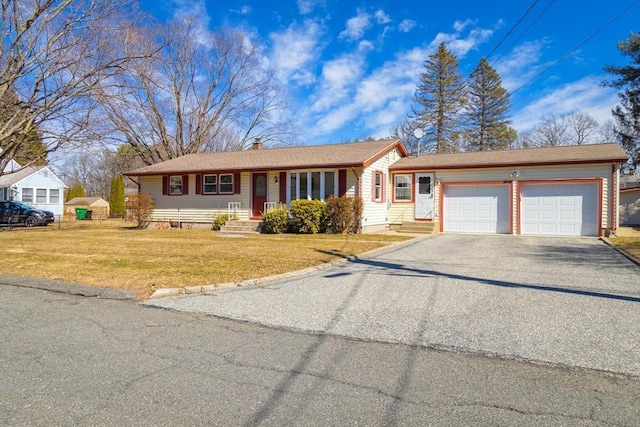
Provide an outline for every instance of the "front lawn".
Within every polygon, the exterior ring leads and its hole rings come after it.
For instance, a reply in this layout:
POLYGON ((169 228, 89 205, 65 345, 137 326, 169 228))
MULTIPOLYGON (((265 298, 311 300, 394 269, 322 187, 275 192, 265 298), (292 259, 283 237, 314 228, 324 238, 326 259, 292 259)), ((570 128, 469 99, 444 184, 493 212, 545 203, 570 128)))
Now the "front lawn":
POLYGON ((639 259, 640 259, 640 237, 613 237, 608 240, 616 246, 639 259))
POLYGON ((0 273, 51 279, 132 290, 143 296, 149 295, 154 287, 160 288, 238 282, 291 271, 362 253, 409 237, 394 235, 251 235, 230 237, 208 230, 153 229, 137 230, 128 223, 120 221, 70 221, 39 228, 0 228, 0 273))

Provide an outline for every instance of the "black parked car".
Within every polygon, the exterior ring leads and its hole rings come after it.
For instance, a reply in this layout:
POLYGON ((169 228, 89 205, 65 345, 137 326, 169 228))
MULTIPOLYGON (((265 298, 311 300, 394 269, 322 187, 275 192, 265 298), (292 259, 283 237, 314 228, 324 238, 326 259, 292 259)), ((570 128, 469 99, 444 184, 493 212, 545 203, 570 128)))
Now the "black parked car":
POLYGON ((0 224, 16 225, 21 224, 27 227, 38 226, 45 226, 55 221, 54 215, 52 212, 38 209, 20 202, 14 201, 0 201, 0 224))

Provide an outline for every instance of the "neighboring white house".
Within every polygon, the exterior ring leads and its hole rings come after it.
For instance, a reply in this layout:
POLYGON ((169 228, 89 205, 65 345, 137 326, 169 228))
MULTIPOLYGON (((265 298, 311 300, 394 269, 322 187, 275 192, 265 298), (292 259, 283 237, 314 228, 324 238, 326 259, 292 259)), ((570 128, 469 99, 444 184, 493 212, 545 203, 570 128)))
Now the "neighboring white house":
POLYGON ((20 168, 18 164, 11 161, 0 178, 0 200, 11 200, 20 201, 37 208, 53 212, 55 216, 59 217, 63 215, 64 201, 64 194, 65 184, 46 166, 31 166, 20 168))

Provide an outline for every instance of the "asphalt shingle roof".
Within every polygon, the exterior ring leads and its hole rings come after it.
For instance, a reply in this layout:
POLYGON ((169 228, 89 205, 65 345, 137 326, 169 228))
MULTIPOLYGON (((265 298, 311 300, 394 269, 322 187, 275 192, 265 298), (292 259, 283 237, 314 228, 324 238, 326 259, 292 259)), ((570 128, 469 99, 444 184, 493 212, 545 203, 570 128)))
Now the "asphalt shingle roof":
POLYGON ((125 174, 130 176, 153 175, 171 173, 188 173, 213 171, 275 170, 296 169, 320 167, 351 167, 367 165, 394 147, 398 147, 402 153, 406 156, 406 149, 400 140, 384 140, 355 143, 351 143, 280 148, 271 148, 252 150, 190 154, 153 165, 131 171, 125 174))
POLYGON ((498 151, 491 151, 428 155, 404 157, 391 166, 390 170, 400 170, 474 168, 525 165, 561 164, 600 162, 625 162, 629 157, 618 144, 612 143, 594 144, 556 147, 534 148, 498 151))
POLYGON ((0 187, 8 187, 26 178, 35 173, 45 166, 27 166, 16 172, 4 174, 5 175, 0 176, 0 187))

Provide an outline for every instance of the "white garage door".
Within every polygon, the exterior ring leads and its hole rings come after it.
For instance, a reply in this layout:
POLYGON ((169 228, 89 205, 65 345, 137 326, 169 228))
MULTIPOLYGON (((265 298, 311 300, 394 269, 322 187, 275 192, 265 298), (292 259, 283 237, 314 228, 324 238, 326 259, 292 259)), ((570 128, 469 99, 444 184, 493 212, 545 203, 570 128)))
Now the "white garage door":
POLYGON ((494 233, 509 233, 510 224, 509 185, 449 185, 444 188, 443 228, 445 232, 494 233))
POLYGON ((598 184, 584 183, 582 184, 523 184, 520 188, 521 200, 520 204, 521 214, 521 234, 540 235, 573 235, 594 236, 598 235, 598 184))

